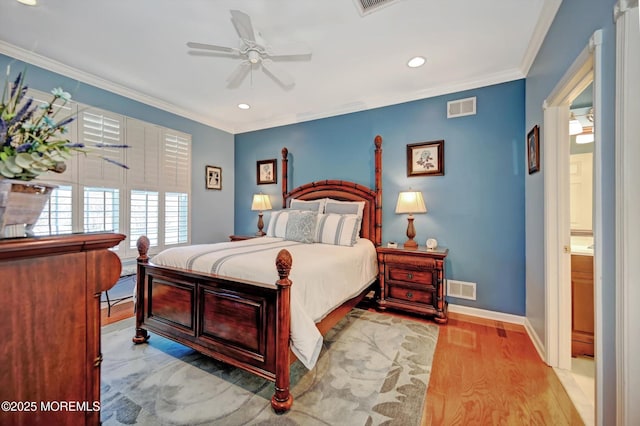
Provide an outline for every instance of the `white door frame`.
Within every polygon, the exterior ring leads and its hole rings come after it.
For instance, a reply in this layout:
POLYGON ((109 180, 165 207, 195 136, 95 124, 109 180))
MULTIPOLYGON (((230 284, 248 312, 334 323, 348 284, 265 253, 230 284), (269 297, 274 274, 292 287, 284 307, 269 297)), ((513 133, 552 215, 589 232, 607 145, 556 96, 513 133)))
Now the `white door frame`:
POLYGON ((640 83, 638 79, 640 72, 640 13, 638 9, 638 0, 620 0, 613 9, 616 23, 616 222, 616 380, 617 387, 616 398, 617 403, 616 412, 618 425, 640 425, 640 367, 636 360, 640 347, 638 339, 640 332, 640 315, 637 309, 637 302, 640 298, 640 217, 640 194, 638 190, 640 153, 638 138, 640 134, 640 83))
POLYGON ((602 240, 602 155, 600 122, 601 118, 601 63, 602 30, 598 30, 593 33, 587 45, 573 63, 544 102, 543 140, 544 146, 543 164, 544 170, 544 221, 546 330, 545 328, 547 362, 550 366, 567 370, 571 370, 571 277, 569 199, 569 154, 570 138, 568 128, 570 103, 593 81, 594 131, 594 210, 593 214, 594 254, 594 351, 596 361, 596 424, 600 424, 597 415, 602 412, 602 341, 599 337, 602 331, 602 252, 599 245, 602 240))

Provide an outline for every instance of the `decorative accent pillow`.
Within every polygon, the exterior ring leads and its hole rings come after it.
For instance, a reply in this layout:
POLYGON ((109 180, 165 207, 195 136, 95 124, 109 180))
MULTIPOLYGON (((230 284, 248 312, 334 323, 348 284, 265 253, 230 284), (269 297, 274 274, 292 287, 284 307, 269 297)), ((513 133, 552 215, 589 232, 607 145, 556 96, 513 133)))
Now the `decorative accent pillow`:
POLYGON ((286 229, 289 216, 289 210, 279 210, 277 211, 272 211, 270 217, 269 223, 267 229, 267 236, 272 237, 285 238, 286 233, 286 229))
POLYGON ((288 220, 286 226, 285 239, 305 243, 315 243, 317 218, 318 214, 314 211, 294 211, 289 211, 288 220))
POLYGON ((357 239, 361 221, 357 215, 353 214, 323 214, 318 215, 316 237, 316 242, 344 246, 353 246, 357 239))
POLYGON ((311 200, 309 201, 296 199, 292 199, 290 203, 290 209, 300 210, 305 211, 314 211, 320 214, 324 212, 325 205, 326 199, 311 200))

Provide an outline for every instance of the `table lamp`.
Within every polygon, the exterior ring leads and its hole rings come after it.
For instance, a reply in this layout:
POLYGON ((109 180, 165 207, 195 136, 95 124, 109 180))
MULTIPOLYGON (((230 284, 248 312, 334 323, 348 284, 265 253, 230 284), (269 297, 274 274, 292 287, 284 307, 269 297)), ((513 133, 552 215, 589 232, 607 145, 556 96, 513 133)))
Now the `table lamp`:
POLYGON ((260 193, 261 194, 254 194, 251 209, 253 211, 259 211, 259 216, 257 225, 258 229, 256 235, 260 236, 264 236, 266 232, 263 232, 264 225, 263 218, 263 211, 272 209, 271 203, 268 195, 260 193))
POLYGON ((411 249, 416 249, 419 245, 413 240, 416 234, 413 222, 414 222, 413 213, 426 213, 427 211, 422 192, 409 190, 410 191, 404 191, 399 193, 396 209, 396 213, 401 214, 408 213, 408 226, 406 232, 408 239, 404 244, 404 248, 411 249))

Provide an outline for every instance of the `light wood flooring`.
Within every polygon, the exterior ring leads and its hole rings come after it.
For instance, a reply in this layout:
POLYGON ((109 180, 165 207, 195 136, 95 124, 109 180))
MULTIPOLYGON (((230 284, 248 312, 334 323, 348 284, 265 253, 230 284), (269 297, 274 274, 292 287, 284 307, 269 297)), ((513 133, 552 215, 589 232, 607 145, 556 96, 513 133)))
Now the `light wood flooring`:
MULTIPOLYGON (((439 334, 423 416, 422 425, 555 425, 580 425, 584 424, 569 397, 552 369, 541 360, 522 326, 451 313, 448 324, 440 326, 439 334)), ((125 302, 112 307, 111 316, 106 317, 106 308, 102 313, 102 325, 133 316, 133 302, 125 302)), ((410 316, 388 311, 392 315, 401 316, 419 321, 430 321, 416 316, 410 316)))

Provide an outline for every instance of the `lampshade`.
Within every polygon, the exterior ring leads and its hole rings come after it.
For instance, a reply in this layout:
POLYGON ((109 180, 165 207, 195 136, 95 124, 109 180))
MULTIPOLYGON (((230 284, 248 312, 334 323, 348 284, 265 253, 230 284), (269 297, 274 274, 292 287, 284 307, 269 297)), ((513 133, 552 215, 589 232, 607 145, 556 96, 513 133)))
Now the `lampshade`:
POLYGON ((271 210, 272 208, 269 197, 268 195, 260 193, 261 194, 254 194, 251 209, 253 211, 260 211, 271 210))
POLYGON ((574 113, 572 111, 569 124, 569 134, 572 135, 576 135, 582 133, 583 129, 582 125, 579 120, 575 117, 574 113))
POLYGON ((399 193, 398 199, 396 207, 396 213, 426 213, 427 211, 423 196, 420 191, 413 191, 404 191, 399 193))

